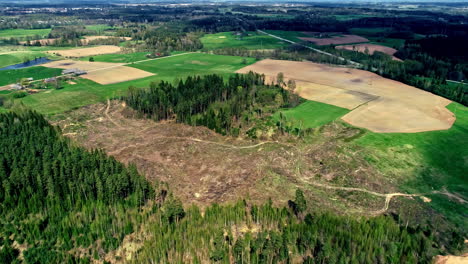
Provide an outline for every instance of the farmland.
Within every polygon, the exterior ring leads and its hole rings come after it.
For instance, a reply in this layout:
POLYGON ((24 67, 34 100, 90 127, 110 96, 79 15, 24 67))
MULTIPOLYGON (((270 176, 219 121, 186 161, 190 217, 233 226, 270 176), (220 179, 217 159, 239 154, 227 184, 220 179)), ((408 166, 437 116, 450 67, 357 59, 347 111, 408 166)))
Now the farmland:
POLYGON ((0 51, 0 68, 11 65, 16 64, 22 63, 26 61, 34 60, 35 58, 44 57, 46 56, 46 54, 42 52, 19 52, 13 53, 3 54, 2 55, 0 51))
POLYGON ((214 34, 207 34, 200 39, 203 44, 205 49, 210 50, 214 49, 227 48, 236 47, 234 48, 259 49, 263 50, 266 49, 273 49, 281 47, 285 45, 285 43, 269 36, 255 32, 251 31, 246 33, 248 35, 244 35, 240 33, 238 35, 233 32, 225 32, 214 34))
POLYGON ((42 79, 56 76, 61 75, 61 70, 44 67, 40 66, 32 67, 22 69, 12 70, 8 70, 0 71, 0 86, 16 83, 18 81, 23 78, 27 78, 31 77, 35 79, 42 79))
POLYGON ((3 29, 5 30, 0 30, 0 38, 12 38, 10 37, 20 38, 33 37, 38 36, 41 38, 45 37, 50 33, 51 29, 3 29))
MULTIPOLYGON (((243 57, 213 55, 195 53, 177 56, 135 64, 127 65, 156 75, 141 79, 106 85, 101 85, 86 79, 77 79, 75 84, 65 84, 63 89, 48 91, 30 95, 24 98, 20 99, 24 104, 44 114, 55 114, 70 110, 79 107, 103 101, 108 98, 116 97, 125 93, 129 86, 143 87, 147 87, 150 82, 159 80, 172 81, 175 79, 193 75, 202 75, 214 73, 229 75, 246 65, 242 64, 243 57)), ((51 69, 52 72, 62 72, 58 69, 51 69)), ((248 59, 247 63, 253 63, 254 59, 248 59)))
POLYGON ((309 128, 314 128, 322 126, 331 122, 337 120, 349 112, 349 110, 331 105, 313 101, 307 101, 292 109, 277 112, 273 117, 277 122, 280 118, 280 113, 286 118, 286 122, 290 122, 292 127, 297 127, 302 129, 309 128))
POLYGON ((0 263, 273 263, 439 263, 447 259, 468 260, 468 177, 468 96, 467 75, 468 17, 465 3, 357 3, 346 1, 252 3, 228 2, 94 1, 49 1, 44 5, 42 0, 0 5, 0 68, 39 57, 47 57, 35 66, 0 72, 0 263))

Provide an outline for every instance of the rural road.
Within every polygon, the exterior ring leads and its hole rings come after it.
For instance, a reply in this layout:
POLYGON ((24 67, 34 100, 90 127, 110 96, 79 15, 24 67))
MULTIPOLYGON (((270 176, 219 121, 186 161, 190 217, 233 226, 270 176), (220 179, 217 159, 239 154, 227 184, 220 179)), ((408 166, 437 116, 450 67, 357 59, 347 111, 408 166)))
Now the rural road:
POLYGON ((344 58, 321 50, 304 45, 298 43, 272 34, 266 32, 261 30, 257 29, 257 32, 261 33, 280 40, 287 42, 291 44, 298 45, 305 48, 312 50, 318 53, 322 54, 338 59, 342 61, 347 61, 351 64, 358 67, 362 67, 362 64, 349 60, 348 60, 344 58))

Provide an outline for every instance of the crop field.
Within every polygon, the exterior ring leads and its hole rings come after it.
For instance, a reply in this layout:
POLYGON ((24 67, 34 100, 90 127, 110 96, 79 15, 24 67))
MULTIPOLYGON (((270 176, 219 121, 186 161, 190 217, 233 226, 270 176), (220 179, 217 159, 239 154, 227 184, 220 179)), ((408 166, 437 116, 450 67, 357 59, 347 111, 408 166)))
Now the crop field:
POLYGON ((45 53, 39 52, 18 52, 16 53, 0 54, 0 68, 2 68, 10 65, 22 63, 26 61, 33 60, 40 57, 45 57, 46 55, 45 53))
POLYGON ((357 44, 355 45, 348 45, 336 46, 336 49, 342 49, 360 52, 365 53, 367 49, 368 54, 374 54, 376 51, 384 53, 392 57, 394 59, 392 60, 402 61, 393 55, 398 51, 392 48, 380 45, 372 44, 357 44))
POLYGON ((449 100, 393 80, 387 79, 370 72, 360 70, 334 67, 307 62, 280 61, 267 59, 246 67, 238 71, 242 73, 252 71, 264 74, 274 78, 279 72, 283 73, 286 79, 293 79, 297 81, 299 95, 306 99, 327 103, 353 110, 341 118, 345 121, 355 126, 365 128, 375 132, 418 132, 436 130, 442 130, 450 128, 455 120, 453 114, 444 107, 450 103, 449 100))
POLYGON ((48 51, 48 53, 49 53, 65 57, 74 57, 72 58, 80 57, 91 56, 103 54, 117 53, 121 51, 121 48, 117 46, 109 45, 102 45, 104 46, 89 47, 85 48, 69 49, 58 50, 48 51))
MULTIPOLYGON (((214 73, 220 74, 227 76, 233 73, 237 70, 245 66, 242 62, 243 57, 213 55, 198 53, 191 53, 172 57, 168 57, 136 64, 127 65, 147 72, 154 73, 155 75, 136 80, 106 85, 102 85, 86 79, 80 78, 76 80, 76 84, 71 84, 65 83, 63 89, 55 90, 50 90, 30 95, 19 100, 29 107, 42 113, 50 115, 59 113, 83 106, 104 101, 108 98, 113 98, 123 94, 127 90, 129 86, 142 87, 148 87, 150 82, 159 80, 172 81, 177 78, 181 78, 194 75, 202 75, 214 73)), ((247 59, 248 64, 254 63, 254 59, 247 59)), ((60 73, 61 69, 49 69, 60 73)), ((73 61, 77 63, 84 63, 77 61, 73 61)))
POLYGON ((340 118, 350 111, 347 109, 328 104, 312 101, 307 101, 295 107, 296 108, 281 111, 276 113, 273 117, 276 121, 280 119, 280 112, 286 118, 286 122, 289 122, 292 127, 305 128, 315 128, 326 124, 332 121, 336 120, 340 118))
POLYGON ((318 46, 331 45, 339 45, 344 44, 359 43, 366 42, 370 41, 366 38, 356 35, 341 35, 337 36, 333 36, 325 38, 309 37, 300 37, 301 40, 311 42, 318 46))
MULTIPOLYGON (((92 56, 95 62, 101 62, 120 63, 130 63, 138 61, 149 59, 145 56, 149 53, 147 52, 134 52, 136 53, 114 54, 107 54, 92 56)), ((83 57, 79 60, 88 61, 90 57, 83 57)))
POLYGON ((225 48, 233 48, 260 49, 272 49, 279 48, 287 44, 277 39, 271 37, 267 35, 261 34, 254 32, 247 32, 248 36, 239 37, 232 32, 221 32, 223 33, 211 34, 207 34, 202 37, 201 40, 205 49, 211 50, 225 48))
POLYGON ((57 76, 61 74, 61 70, 55 69, 40 66, 32 67, 14 70, 8 70, 0 71, 0 86, 12 84, 18 81, 23 78, 27 78, 31 77, 35 79, 35 80, 47 78, 57 76))
POLYGON ((12 38, 10 37, 21 38, 39 36, 42 38, 45 37, 50 33, 51 29, 2 29, 4 30, 0 30, 0 38, 12 38))

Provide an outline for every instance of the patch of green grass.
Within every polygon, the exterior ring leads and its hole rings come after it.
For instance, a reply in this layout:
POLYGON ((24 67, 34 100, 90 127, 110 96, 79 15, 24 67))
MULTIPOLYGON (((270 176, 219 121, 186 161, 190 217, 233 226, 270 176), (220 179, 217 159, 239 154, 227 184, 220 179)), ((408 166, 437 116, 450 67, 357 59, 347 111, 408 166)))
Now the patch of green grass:
POLYGON ((241 37, 236 35, 231 32, 221 32, 223 33, 211 34, 206 34, 201 38, 204 48, 209 50, 225 48, 233 48, 260 49, 274 49, 279 48, 287 44, 284 42, 269 36, 255 32, 248 32, 248 36, 241 37))
POLYGON ((101 33, 107 30, 109 30, 116 29, 106 24, 97 24, 95 25, 85 25, 86 29, 96 31, 99 33, 101 32, 101 33))
POLYGON ((375 44, 389 47, 393 48, 398 49, 404 45, 405 44, 405 40, 404 39, 390 38, 369 37, 367 38, 369 39, 371 44, 375 44))
POLYGON ((39 66, 31 67, 21 69, 13 70, 8 70, 0 71, 0 86, 6 85, 18 82, 19 79, 33 77, 35 80, 47 78, 55 76, 61 75, 62 69, 56 69, 39 66))
POLYGON ((19 53, 1 54, 0 55, 0 68, 2 68, 10 65, 22 63, 26 61, 33 60, 40 57, 44 57, 46 56, 44 53, 40 52, 17 52, 19 53))
MULTIPOLYGON (((50 90, 30 95, 19 100, 29 107, 41 113, 49 115, 64 112, 69 110, 87 105, 104 101, 109 98, 113 98, 124 94, 127 90, 129 86, 144 87, 148 87, 150 82, 159 80, 172 81, 177 78, 182 78, 193 75, 203 75, 216 73, 228 76, 246 65, 242 64, 243 57, 214 55, 199 53, 193 53, 149 61, 139 64, 130 64, 130 66, 155 73, 156 75, 137 80, 107 85, 101 85, 86 79, 77 78, 75 85, 65 83, 63 89, 55 90, 50 90)), ((246 58, 249 65, 255 61, 251 58, 246 58)))
POLYGON ((50 33, 51 29, 3 29, 5 30, 0 30, 0 38, 9 38, 13 37, 18 38, 33 37, 37 35, 41 37, 42 38, 44 38, 50 33))
POLYGON ((346 21, 363 18, 374 17, 379 17, 378 15, 362 14, 348 14, 346 15, 332 15, 339 21, 346 21))
MULTIPOLYGON (((137 53, 121 54, 106 54, 102 55, 92 56, 96 62, 102 62, 121 63, 129 63, 149 59, 145 56, 150 52, 135 52, 137 53)), ((85 61, 89 61, 89 57, 83 57, 79 60, 85 61)))
POLYGON ((239 69, 255 62, 254 58, 247 58, 232 56, 227 56, 215 55, 200 53, 193 53, 155 60, 136 64, 130 64, 129 66, 157 74, 157 78, 163 80, 172 80, 176 78, 181 78, 192 75, 219 74, 227 76, 239 69), (245 60, 247 64, 242 64, 243 60, 245 60))
POLYGON ((467 222, 466 213, 468 209, 467 204, 460 203, 443 195, 429 194, 434 191, 446 190, 468 200, 468 117, 468 108, 456 103, 452 103, 446 107, 456 115, 456 120, 452 127, 447 130, 418 133, 368 133, 353 142, 369 147, 376 153, 368 160, 388 175, 392 175, 403 190, 412 193, 428 193, 427 197, 435 198, 429 205, 448 216, 455 222, 466 226, 467 222))
POLYGON ((307 101, 294 108, 280 111, 274 114, 273 117, 276 121, 280 119, 280 112, 286 118, 286 122, 289 123, 289 126, 301 128, 313 128, 321 126, 339 118, 349 112, 350 110, 327 104, 314 101, 307 101))

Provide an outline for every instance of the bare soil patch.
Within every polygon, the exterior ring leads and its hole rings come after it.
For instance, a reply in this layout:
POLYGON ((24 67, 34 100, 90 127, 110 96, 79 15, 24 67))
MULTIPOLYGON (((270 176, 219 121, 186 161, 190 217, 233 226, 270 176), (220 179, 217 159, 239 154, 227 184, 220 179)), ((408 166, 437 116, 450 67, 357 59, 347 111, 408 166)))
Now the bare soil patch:
POLYGON ((133 111, 117 100, 107 104, 93 105, 69 112, 66 117, 55 122, 62 128, 63 133, 88 149, 101 148, 121 162, 136 164, 137 168, 151 181, 157 180, 168 183, 171 190, 187 204, 194 203, 204 206, 213 202, 223 203, 236 201, 240 198, 246 198, 254 202, 263 202, 271 197, 275 197, 274 202, 279 205, 294 197, 295 188, 302 187, 314 204, 336 209, 339 213, 344 205, 353 211, 365 214, 380 210, 384 201, 383 197, 369 196, 365 199, 358 193, 354 196, 340 197, 340 190, 328 190, 316 185, 303 183, 317 182, 327 184, 327 178, 316 175, 332 175, 333 184, 345 184, 384 193, 394 190, 385 178, 368 164, 359 153, 346 149, 341 149, 342 142, 336 138, 358 130, 337 124, 322 131, 330 140, 319 144, 284 143, 287 139, 279 139, 281 142, 259 142, 222 136, 204 127, 194 127, 170 122, 158 123, 151 120, 133 118, 133 111), (337 159, 336 153, 341 153, 337 159))
POLYGON ((437 264, 464 264, 468 263, 468 253, 461 256, 455 256, 451 255, 447 256, 443 256, 439 255, 435 257, 435 259, 434 263, 437 264))
POLYGON ((155 74, 141 70, 136 68, 123 66, 117 66, 119 67, 114 67, 106 69, 98 70, 93 71, 81 76, 82 77, 104 85, 139 79, 155 75, 155 74))
POLYGON ((121 48, 117 46, 109 45, 104 45, 102 46, 90 47, 86 48, 70 49, 62 50, 58 50, 46 51, 49 53, 58 55, 66 57, 73 57, 71 58, 82 57, 91 56, 103 54, 108 54, 117 53, 121 51, 121 48))
POLYGON ((303 98, 330 104, 354 110, 342 117, 344 121, 356 126, 366 128, 372 131, 385 133, 392 132, 401 132, 406 133, 439 130, 444 130, 450 128, 455 120, 455 116, 445 107, 452 101, 408 85, 388 79, 367 71, 339 67, 335 67, 309 62, 281 61, 268 59, 256 63, 239 70, 236 72, 245 73, 251 71, 257 72, 273 78, 280 72, 284 73, 285 79, 293 79, 297 81, 298 92, 303 98))
POLYGON ((370 55, 372 55, 376 51, 384 53, 391 56, 393 60, 402 61, 393 55, 397 52, 397 50, 392 48, 380 45, 372 44, 357 44, 355 45, 345 45, 334 47, 337 49, 342 49, 360 52, 365 54, 366 48, 370 55))
POLYGON ((55 61, 43 65, 43 66, 53 68, 67 69, 71 69, 75 68, 86 71, 89 73, 80 76, 80 77, 91 80, 97 83, 105 85, 110 84, 139 79, 155 75, 155 74, 131 67, 127 67, 122 63, 93 62, 84 61, 65 60, 55 61))
POLYGON ((299 37, 299 39, 313 43, 320 46, 325 45, 337 45, 355 43, 365 42, 369 42, 369 40, 363 37, 356 35, 342 35, 338 36, 334 36, 327 38, 304 37, 299 37))
POLYGON ((42 65, 42 66, 51 68, 68 69, 72 69, 77 68, 86 71, 92 71, 97 70, 114 67, 125 65, 123 63, 119 63, 97 62, 82 61, 68 60, 59 60, 57 61, 53 61, 42 65))

